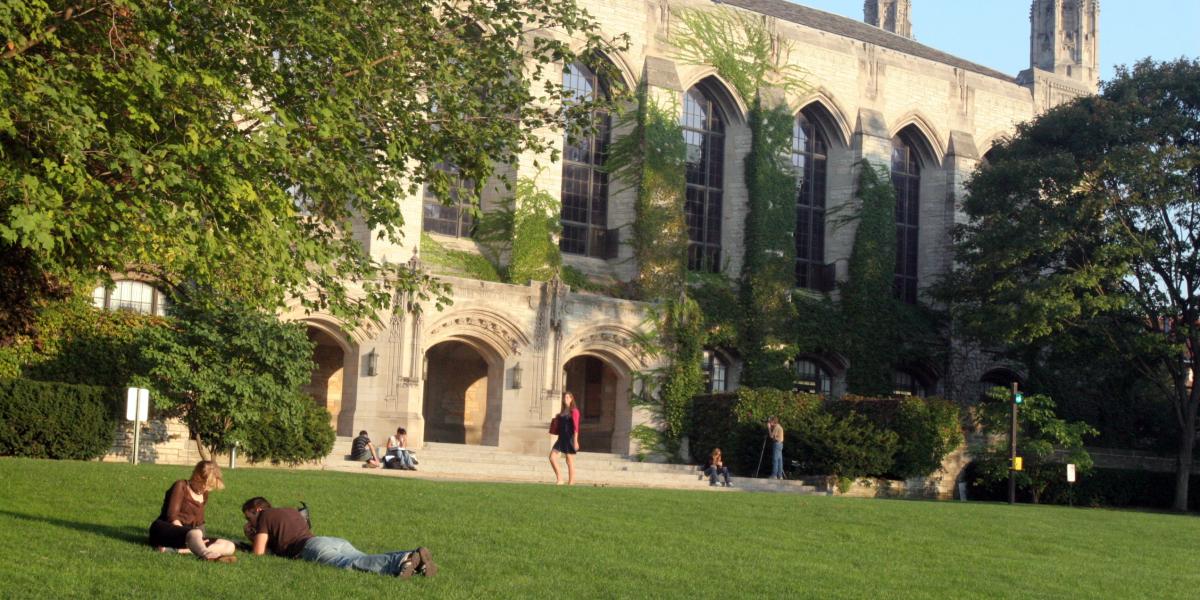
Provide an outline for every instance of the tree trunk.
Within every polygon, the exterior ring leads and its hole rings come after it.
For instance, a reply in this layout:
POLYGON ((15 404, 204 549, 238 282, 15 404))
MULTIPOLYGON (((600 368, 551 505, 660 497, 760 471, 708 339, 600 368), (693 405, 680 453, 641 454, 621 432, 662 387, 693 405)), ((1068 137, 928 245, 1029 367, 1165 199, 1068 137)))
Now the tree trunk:
POLYGON ((202 439, 199 434, 195 434, 195 439, 197 447, 198 452, 200 455, 202 460, 207 461, 211 461, 212 457, 210 452, 208 448, 204 445, 202 439))
POLYGON ((1193 394, 1189 394, 1189 399, 1182 426, 1181 440, 1178 459, 1174 500, 1172 510, 1180 512, 1186 512, 1188 507, 1189 481, 1192 469, 1196 433, 1197 402, 1190 401, 1193 394))

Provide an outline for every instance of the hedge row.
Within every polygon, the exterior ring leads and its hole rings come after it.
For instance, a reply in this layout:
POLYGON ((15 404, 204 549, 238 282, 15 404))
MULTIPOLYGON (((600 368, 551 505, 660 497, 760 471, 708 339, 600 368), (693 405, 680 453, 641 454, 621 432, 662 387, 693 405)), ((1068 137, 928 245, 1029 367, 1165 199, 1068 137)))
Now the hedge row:
POLYGON ((692 405, 688 433, 691 457, 696 463, 703 463, 714 446, 722 448, 727 463, 737 475, 748 476, 769 471, 770 455, 765 449, 766 421, 769 416, 777 416, 785 430, 784 463, 804 474, 855 477, 870 476, 904 478, 927 475, 937 470, 943 458, 962 442, 958 408, 946 400, 913 398, 895 399, 851 399, 827 404, 820 396, 769 389, 743 388, 736 393, 697 397, 692 405))
POLYGON ((0 380, 0 455, 61 459, 90 459, 102 456, 111 448, 117 421, 115 392, 106 387, 15 379, 0 380))
MULTIPOLYGON (((1073 485, 1065 482, 1065 466, 1063 480, 1051 484, 1040 497, 1041 504, 1049 504, 1119 508, 1141 508, 1170 510, 1174 500, 1175 473, 1095 468, 1073 485)), ((1003 481, 989 484, 977 478, 974 462, 963 473, 969 485, 968 498, 974 500, 1007 501, 1007 483, 1003 481)), ((1200 495, 1193 491, 1200 489, 1200 475, 1191 475, 1188 511, 1200 511, 1200 495)), ((1017 502, 1031 502, 1030 494, 1024 490, 1017 490, 1017 502)))

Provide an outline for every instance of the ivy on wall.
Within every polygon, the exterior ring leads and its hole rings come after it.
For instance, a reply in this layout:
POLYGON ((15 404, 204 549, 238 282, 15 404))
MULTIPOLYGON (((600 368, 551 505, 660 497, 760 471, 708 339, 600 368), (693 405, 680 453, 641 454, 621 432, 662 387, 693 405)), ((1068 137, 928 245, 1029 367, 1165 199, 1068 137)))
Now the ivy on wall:
POLYGON ((792 300, 795 252, 794 237, 796 176, 790 164, 783 164, 792 143, 794 118, 785 106, 767 107, 761 96, 756 98, 750 112, 751 150, 746 161, 746 178, 749 200, 745 231, 745 258, 741 277, 739 299, 744 320, 739 344, 745 363, 741 379, 746 386, 791 389, 792 379, 785 362, 795 355, 795 334, 796 308, 792 300))
POLYGON ((849 264, 849 279, 841 287, 841 307, 844 317, 845 337, 842 350, 852 366, 847 373, 847 386, 851 393, 866 395, 886 395, 892 392, 891 372, 895 349, 886 342, 895 339, 895 318, 897 301, 893 297, 893 283, 895 263, 895 194, 886 167, 877 167, 865 160, 859 163, 858 194, 861 204, 856 233, 849 264))
POLYGON ((794 281, 794 202, 796 174, 787 160, 792 141, 794 118, 780 95, 805 90, 805 70, 789 62, 792 44, 775 36, 765 19, 734 10, 721 8, 713 10, 685 10, 680 13, 681 26, 672 39, 678 59, 693 64, 711 65, 743 98, 750 99, 749 124, 752 145, 745 164, 749 200, 744 233, 744 259, 737 296, 741 315, 736 344, 744 360, 743 385, 789 389, 793 383, 785 364, 794 354, 796 310, 791 298, 794 281))
POLYGON ((688 426, 688 419, 693 398, 704 391, 704 377, 700 366, 704 343, 704 317, 699 305, 683 292, 678 297, 664 301, 651 309, 651 331, 643 333, 636 341, 644 352, 650 355, 666 358, 665 365, 651 371, 637 374, 633 404, 649 410, 660 427, 656 429, 645 424, 636 427, 632 435, 642 448, 663 453, 667 458, 689 460, 680 454, 681 445, 688 426))
POLYGON ((636 108, 620 115, 616 129, 630 132, 611 143, 605 167, 619 180, 638 190, 631 239, 634 257, 638 268, 635 285, 639 298, 653 300, 673 297, 684 287, 686 270, 687 232, 684 217, 686 148, 678 118, 678 105, 663 106, 651 97, 644 82, 638 89, 636 108))

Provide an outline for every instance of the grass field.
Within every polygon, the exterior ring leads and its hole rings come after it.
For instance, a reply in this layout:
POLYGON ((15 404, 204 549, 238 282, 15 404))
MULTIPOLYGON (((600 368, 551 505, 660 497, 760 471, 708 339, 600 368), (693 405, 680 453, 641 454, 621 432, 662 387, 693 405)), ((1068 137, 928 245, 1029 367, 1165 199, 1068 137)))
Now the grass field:
POLYGON ((227 490, 212 495, 207 513, 209 534, 237 539, 241 534, 240 502, 259 494, 282 506, 310 504, 316 534, 345 537, 367 552, 430 546, 442 570, 436 578, 407 581, 339 570, 275 557, 242 555, 236 565, 210 564, 188 557, 155 553, 145 544, 146 528, 158 512, 165 488, 190 472, 187 467, 144 466, 0 458, 0 598, 385 598, 396 593, 449 598, 693 598, 826 598, 1065 598, 1194 598, 1200 596, 1200 569, 1196 569, 1200 519, 1190 516, 998 504, 869 500, 787 495, 443 482, 343 473, 257 469, 226 470, 227 490))

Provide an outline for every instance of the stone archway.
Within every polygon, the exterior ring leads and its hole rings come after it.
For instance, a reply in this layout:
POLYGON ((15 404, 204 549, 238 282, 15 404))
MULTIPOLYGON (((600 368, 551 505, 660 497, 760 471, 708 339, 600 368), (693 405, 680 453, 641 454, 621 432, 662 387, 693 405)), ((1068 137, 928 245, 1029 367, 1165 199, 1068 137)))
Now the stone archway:
POLYGON ((422 406, 422 415, 424 422, 424 441, 493 446, 498 444, 498 427, 500 415, 499 397, 502 390, 502 363, 483 352, 475 345, 463 340, 452 339, 434 344, 425 353, 426 368, 422 406))
MULTIPOLYGON (((314 343, 313 359, 314 367, 310 381, 301 391, 313 398, 318 405, 327 409, 331 415, 331 427, 338 430, 339 416, 343 407, 346 353, 341 343, 329 333, 317 327, 309 326, 307 330, 308 339, 314 343)), ((346 435, 350 432, 338 431, 339 435, 346 435)))
POLYGON ((592 452, 613 453, 617 442, 613 437, 616 430, 618 398, 621 394, 622 375, 606 361, 596 356, 586 354, 572 358, 564 365, 565 389, 573 394, 581 411, 580 442, 581 450, 592 452))

